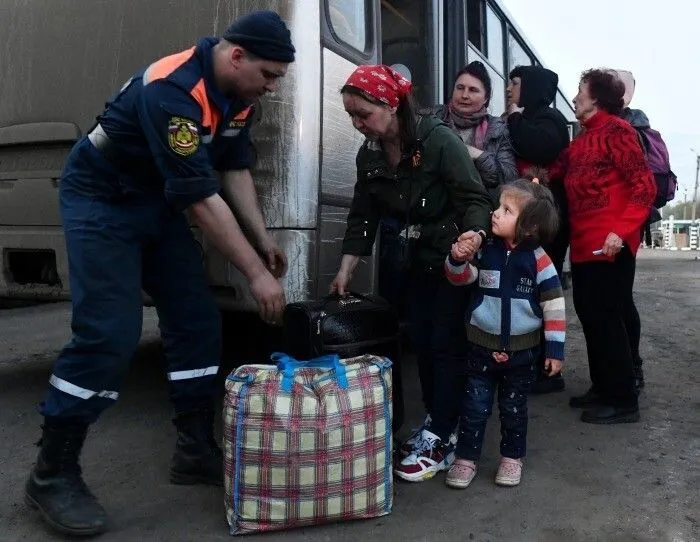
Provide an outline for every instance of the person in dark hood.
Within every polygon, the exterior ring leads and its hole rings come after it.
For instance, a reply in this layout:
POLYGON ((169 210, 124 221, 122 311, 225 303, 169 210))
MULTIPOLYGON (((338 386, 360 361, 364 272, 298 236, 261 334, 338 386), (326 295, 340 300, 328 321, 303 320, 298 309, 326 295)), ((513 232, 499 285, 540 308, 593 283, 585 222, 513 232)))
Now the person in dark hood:
POLYGON ((507 122, 511 141, 517 156, 517 164, 521 174, 527 169, 533 166, 545 167, 552 163, 569 143, 569 133, 566 119, 558 110, 550 106, 555 97, 558 83, 558 75, 553 71, 537 66, 518 66, 511 71, 507 91, 508 106, 507 113, 507 122))
MULTIPOLYGON (((566 119, 558 110, 550 106, 557 92, 558 76, 555 72, 538 66, 518 66, 511 71, 507 88, 507 124, 511 142, 516 154, 516 161, 520 174, 525 175, 531 168, 547 168, 569 144, 569 133, 566 119)), ((563 266, 569 242, 568 209, 563 183, 554 181, 550 186, 560 213, 560 225, 559 230, 553 241, 544 247, 554 264, 559 276, 563 278, 563 266)), ((531 387, 531 393, 546 393, 563 390, 565 386, 564 380, 560 373, 550 378, 544 370, 544 358, 540 362, 536 380, 531 387)))

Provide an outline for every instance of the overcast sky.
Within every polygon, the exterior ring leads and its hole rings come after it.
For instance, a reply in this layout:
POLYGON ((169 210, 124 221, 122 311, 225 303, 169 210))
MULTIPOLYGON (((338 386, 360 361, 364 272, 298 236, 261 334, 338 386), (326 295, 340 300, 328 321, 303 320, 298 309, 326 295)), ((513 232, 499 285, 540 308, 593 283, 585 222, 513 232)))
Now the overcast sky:
POLYGON ((680 180, 675 202, 683 201, 685 187, 688 201, 692 200, 695 181, 696 157, 689 148, 700 152, 700 4, 673 0, 658 2, 639 0, 501 0, 544 64, 559 74, 561 87, 570 99, 575 96, 581 71, 593 67, 605 67, 632 71, 637 87, 630 107, 641 109, 648 115, 652 127, 660 131, 669 148, 672 168, 680 180))

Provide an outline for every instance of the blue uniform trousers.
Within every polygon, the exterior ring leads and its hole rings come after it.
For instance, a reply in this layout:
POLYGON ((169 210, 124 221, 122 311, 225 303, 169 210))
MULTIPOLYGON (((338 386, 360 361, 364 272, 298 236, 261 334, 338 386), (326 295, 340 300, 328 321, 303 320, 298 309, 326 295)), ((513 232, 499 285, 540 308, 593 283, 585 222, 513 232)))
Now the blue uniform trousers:
POLYGON ((115 200, 93 197, 67 180, 60 182, 60 207, 67 247, 73 308, 72 323, 72 339, 59 354, 41 410, 44 416, 73 419, 88 423, 95 421, 101 412, 115 402, 141 335, 143 290, 151 296, 157 309, 165 353, 172 400, 177 413, 211 407, 221 352, 221 324, 219 312, 205 278, 201 249, 192 235, 184 215, 171 209, 160 193, 115 200))

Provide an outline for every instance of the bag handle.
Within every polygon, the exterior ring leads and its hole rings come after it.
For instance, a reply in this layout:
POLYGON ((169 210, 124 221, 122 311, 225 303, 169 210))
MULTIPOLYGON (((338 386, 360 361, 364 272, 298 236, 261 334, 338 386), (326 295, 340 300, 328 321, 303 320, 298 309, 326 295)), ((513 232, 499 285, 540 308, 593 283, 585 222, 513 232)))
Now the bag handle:
POLYGON ((286 392, 291 392, 295 371, 302 368, 311 368, 334 369, 337 383, 341 389, 347 389, 348 385, 346 370, 346 366, 340 362, 340 357, 336 354, 330 354, 304 361, 296 359, 286 354, 280 352, 276 352, 271 355, 271 360, 276 363, 278 369, 283 372, 282 386, 282 390, 286 392))
POLYGON ((353 291, 347 291, 347 296, 342 296, 336 293, 327 295, 323 297, 323 301, 328 301, 338 299, 344 299, 348 297, 353 297, 364 300, 369 300, 369 296, 353 291))

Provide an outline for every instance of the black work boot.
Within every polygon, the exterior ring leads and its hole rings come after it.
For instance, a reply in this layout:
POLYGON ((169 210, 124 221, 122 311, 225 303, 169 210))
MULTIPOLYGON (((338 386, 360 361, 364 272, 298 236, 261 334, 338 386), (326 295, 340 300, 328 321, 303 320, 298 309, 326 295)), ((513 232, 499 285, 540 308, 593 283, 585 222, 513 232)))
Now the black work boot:
POLYGON ((202 484, 223 486, 223 455, 214 438, 213 430, 214 414, 213 410, 203 410, 178 415, 174 420, 178 435, 170 473, 172 483, 185 485, 202 484))
POLYGON ((107 519, 105 511, 83 481, 79 464, 79 457, 87 432, 87 425, 66 425, 47 419, 42 427, 43 431, 39 444, 41 448, 35 465, 26 484, 25 493, 25 501, 32 508, 38 510, 49 525, 61 533, 77 536, 86 536, 98 534, 106 530, 107 519))

